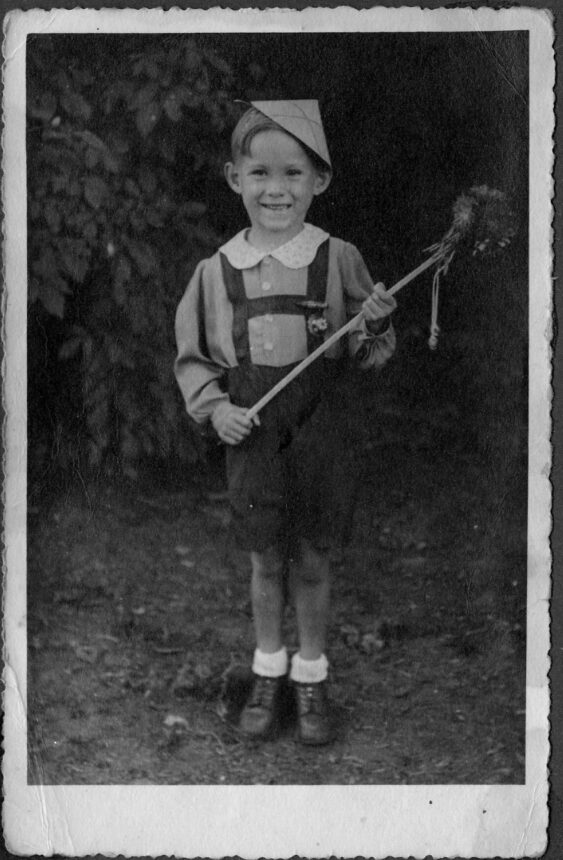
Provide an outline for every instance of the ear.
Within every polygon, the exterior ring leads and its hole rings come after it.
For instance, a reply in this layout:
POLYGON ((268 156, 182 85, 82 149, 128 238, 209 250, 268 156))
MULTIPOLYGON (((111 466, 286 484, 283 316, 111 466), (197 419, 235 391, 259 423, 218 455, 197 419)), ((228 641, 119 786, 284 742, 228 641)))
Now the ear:
POLYGON ((331 171, 327 169, 322 171, 317 171, 313 191, 314 195, 319 195, 325 191, 329 187, 332 177, 331 171))
POLYGON ((229 162, 225 164, 224 170, 224 174, 227 182, 232 190, 236 193, 240 195, 242 193, 241 191, 239 173, 236 166, 233 162, 229 162))

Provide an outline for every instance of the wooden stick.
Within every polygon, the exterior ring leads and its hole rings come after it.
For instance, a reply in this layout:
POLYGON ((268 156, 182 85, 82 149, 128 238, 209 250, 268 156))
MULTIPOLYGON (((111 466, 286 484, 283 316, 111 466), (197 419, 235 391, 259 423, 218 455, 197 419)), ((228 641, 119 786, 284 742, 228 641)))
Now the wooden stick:
MULTIPOLYGON (((363 317, 363 310, 347 323, 334 333, 297 365, 258 401, 247 411, 246 416, 251 418, 258 414, 264 407, 268 403, 304 370, 335 343, 347 333, 355 328, 363 317)), ((423 272, 439 261, 442 255, 438 252, 429 258, 396 283, 387 291, 387 295, 393 295, 423 272)))
POLYGON ((441 252, 437 252, 393 285, 387 292, 390 296, 394 294, 433 265, 439 262, 442 256, 443 256, 441 252))

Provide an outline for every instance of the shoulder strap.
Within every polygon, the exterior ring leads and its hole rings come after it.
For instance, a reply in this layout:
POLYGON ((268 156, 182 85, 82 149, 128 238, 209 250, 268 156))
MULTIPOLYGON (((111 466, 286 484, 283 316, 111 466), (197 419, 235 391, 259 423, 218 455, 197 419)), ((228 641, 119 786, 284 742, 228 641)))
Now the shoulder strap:
MULTIPOLYGON (((326 239, 319 247, 315 257, 308 269, 307 294, 307 300, 316 302, 324 303, 326 299, 329 255, 329 239, 326 239)), ((309 354, 315 350, 320 344, 319 338, 314 336, 307 323, 306 334, 307 332, 307 348, 309 354)))
POLYGON ((247 300, 244 285, 242 271, 234 267, 223 253, 220 253, 220 258, 224 282, 229 300, 233 308, 233 341, 236 357, 239 364, 249 360, 250 352, 248 332, 248 317, 247 300))
POLYGON ((324 302, 326 297, 328 270, 329 252, 329 239, 326 239, 319 247, 315 257, 308 269, 307 299, 318 302, 324 302))

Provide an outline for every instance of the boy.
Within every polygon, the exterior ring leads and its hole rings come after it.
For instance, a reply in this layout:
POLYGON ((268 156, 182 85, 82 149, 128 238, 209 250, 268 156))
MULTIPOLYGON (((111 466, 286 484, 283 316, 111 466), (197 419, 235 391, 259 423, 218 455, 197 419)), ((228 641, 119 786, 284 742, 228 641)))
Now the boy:
POLYGON ((288 670, 288 656, 283 643, 284 577, 288 575, 297 618, 299 650, 292 658, 289 678, 297 697, 298 737, 304 744, 325 744, 333 738, 326 688, 328 669, 325 644, 329 605, 329 548, 339 536, 335 502, 338 488, 326 478, 331 463, 318 470, 320 452, 300 443, 322 395, 334 382, 343 347, 339 341, 268 404, 260 415, 249 420, 246 410, 348 318, 363 309, 363 322, 348 337, 349 354, 360 369, 381 367, 394 351, 395 336, 388 317, 397 305, 381 284, 374 285, 357 249, 304 221, 315 197, 327 190, 333 172, 316 100, 254 102, 238 123, 232 135, 232 159, 224 168, 229 187, 241 197, 251 225, 220 248, 214 256, 200 263, 177 310, 176 329, 178 349, 175 371, 190 415, 198 422, 210 421, 227 448, 227 473, 235 533, 240 545, 251 553, 251 594, 256 641, 253 665, 254 689, 241 715, 240 730, 250 738, 272 738, 277 733, 288 670))

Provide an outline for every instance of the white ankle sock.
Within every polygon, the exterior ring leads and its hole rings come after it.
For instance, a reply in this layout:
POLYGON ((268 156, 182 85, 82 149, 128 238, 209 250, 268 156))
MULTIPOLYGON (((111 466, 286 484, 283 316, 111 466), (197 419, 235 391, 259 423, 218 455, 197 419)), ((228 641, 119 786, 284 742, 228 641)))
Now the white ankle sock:
POLYGON ((287 651, 284 645, 279 651, 271 653, 264 652, 257 648, 254 653, 252 669, 255 674, 266 677, 281 677, 287 673, 288 661, 287 651))
POLYGON ((299 653, 293 655, 290 674, 290 679, 298 683, 319 683, 326 680, 328 672, 328 661, 324 653, 317 660, 306 660, 301 657, 299 653))

